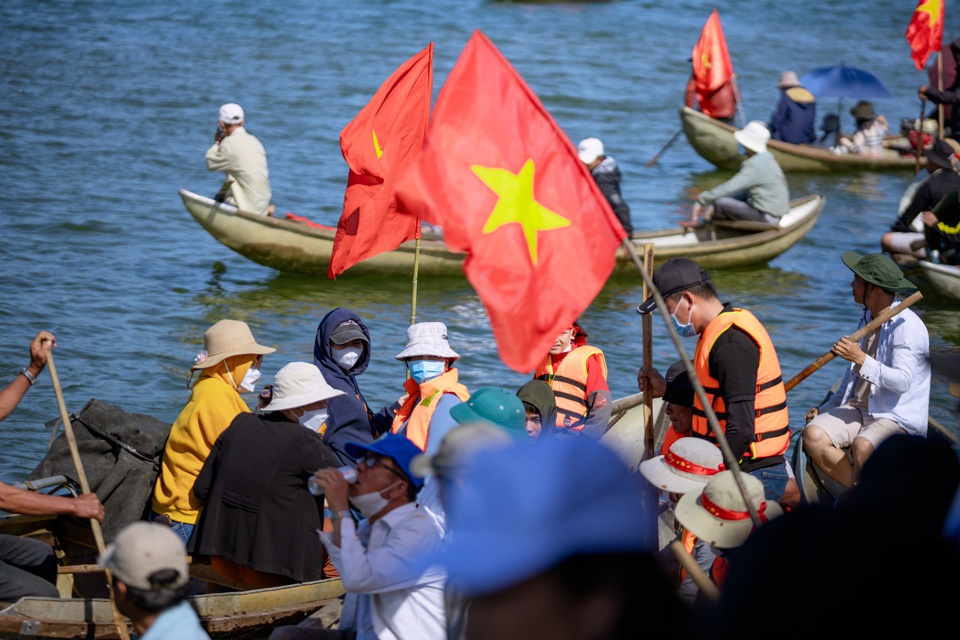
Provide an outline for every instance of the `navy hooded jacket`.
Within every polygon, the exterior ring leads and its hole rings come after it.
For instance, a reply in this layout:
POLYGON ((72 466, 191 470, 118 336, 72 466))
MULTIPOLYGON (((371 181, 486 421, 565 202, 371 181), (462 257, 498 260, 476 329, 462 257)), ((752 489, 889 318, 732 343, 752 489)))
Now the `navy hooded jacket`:
POLYGON ((370 337, 368 329, 356 313, 344 308, 337 308, 330 312, 322 319, 318 328, 314 350, 314 363, 322 372, 327 383, 336 389, 345 392, 346 396, 338 396, 328 400, 329 417, 323 442, 332 449, 344 464, 352 463, 352 459, 345 452, 344 445, 349 442, 368 444, 374 441, 373 417, 355 379, 367 369, 370 359, 370 337), (361 357, 350 371, 349 375, 343 371, 331 354, 330 335, 338 326, 349 321, 355 322, 367 338, 361 357))

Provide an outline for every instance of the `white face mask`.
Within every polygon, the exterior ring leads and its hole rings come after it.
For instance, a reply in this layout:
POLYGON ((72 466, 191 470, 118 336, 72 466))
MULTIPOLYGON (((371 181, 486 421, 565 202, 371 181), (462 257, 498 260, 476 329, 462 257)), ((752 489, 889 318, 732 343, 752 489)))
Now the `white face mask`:
POLYGON ((356 496, 352 496, 348 499, 361 513, 366 518, 370 518, 378 514, 389 504, 389 500, 382 497, 382 492, 390 490, 400 482, 398 480, 388 487, 380 491, 376 491, 361 495, 356 496))
POLYGON ((299 424, 317 433, 321 433, 321 429, 324 427, 329 415, 328 410, 325 408, 311 411, 305 411, 298 419, 299 424))
POLYGON ((243 392, 254 392, 256 389, 255 385, 261 376, 261 372, 253 366, 250 366, 239 386, 239 390, 243 392))
POLYGON ((363 348, 347 347, 342 349, 334 348, 334 353, 338 364, 345 372, 349 372, 356 364, 359 360, 363 352, 363 348))

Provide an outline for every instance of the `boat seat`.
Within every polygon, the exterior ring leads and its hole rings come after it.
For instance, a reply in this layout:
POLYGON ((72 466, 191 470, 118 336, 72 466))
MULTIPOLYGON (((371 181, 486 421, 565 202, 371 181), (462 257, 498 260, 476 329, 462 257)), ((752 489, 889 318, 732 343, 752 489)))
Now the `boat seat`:
POLYGON ((749 232, 757 232, 771 230, 780 228, 780 226, 764 222, 741 220, 713 220, 712 223, 715 228, 749 232))

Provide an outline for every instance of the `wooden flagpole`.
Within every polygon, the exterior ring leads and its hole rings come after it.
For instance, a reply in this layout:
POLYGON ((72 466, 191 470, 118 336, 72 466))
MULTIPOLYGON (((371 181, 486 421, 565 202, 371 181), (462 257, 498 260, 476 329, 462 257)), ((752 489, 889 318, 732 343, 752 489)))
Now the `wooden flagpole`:
POLYGON ((411 315, 410 322, 411 326, 416 323, 416 311, 417 299, 418 277, 421 235, 421 222, 418 218, 417 225, 417 229, 415 247, 415 254, 413 275, 412 292, 411 315))
MULTIPOLYGON (((937 61, 938 69, 938 89, 942 94, 943 88, 942 61, 942 42, 941 44, 941 49, 938 53, 937 61)), ((941 102, 938 106, 939 124, 939 139, 944 139, 944 106, 941 102)), ((922 127, 922 118, 921 120, 921 129, 922 127)))
MULTIPOLYGON (((654 454, 653 395, 649 390, 644 393, 644 421, 645 429, 644 433, 645 455, 646 459, 651 459, 654 454)), ((652 314, 647 313, 642 316, 643 364, 644 370, 649 370, 653 367, 652 360, 652 314)), ((644 243, 644 270, 652 277, 654 260, 654 243, 644 243)), ((643 286, 643 300, 647 299, 651 293, 645 280, 643 286)))

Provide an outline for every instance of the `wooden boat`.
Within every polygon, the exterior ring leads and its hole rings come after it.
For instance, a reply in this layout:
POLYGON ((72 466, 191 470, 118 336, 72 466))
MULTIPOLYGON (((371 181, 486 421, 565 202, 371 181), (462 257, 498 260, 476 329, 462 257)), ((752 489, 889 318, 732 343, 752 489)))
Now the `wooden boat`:
MULTIPOLYGON (((687 257, 697 261, 706 269, 732 267, 770 261, 798 242, 814 225, 826 200, 823 195, 812 195, 791 202, 791 210, 778 225, 755 222, 716 222, 693 230, 681 228, 635 233, 632 239, 639 252, 645 242, 654 242, 657 263, 676 257, 687 257)), ((336 231, 285 219, 251 214, 182 189, 179 193, 188 211, 198 223, 220 242, 254 262, 281 271, 311 274, 326 274, 336 231)), ((438 234, 424 233, 421 242, 420 273, 437 275, 462 273, 463 254, 451 252, 438 234)), ((415 244, 411 241, 394 250, 368 259, 352 267, 343 275, 382 274, 412 274, 415 244)), ((635 268, 627 252, 621 248, 618 252, 615 274, 635 274, 635 268)))
MULTIPOLYGON (((917 164, 915 158, 901 155, 891 148, 886 149, 883 157, 867 157, 856 155, 837 155, 828 150, 808 145, 798 145, 772 140, 768 144, 768 148, 773 154, 784 172, 833 172, 867 170, 913 170, 917 164)), ((714 119, 688 107, 681 107, 680 114, 683 129, 691 145, 698 154, 721 169, 737 170, 745 157, 739 154, 738 146, 733 134, 738 128, 714 119)), ((905 138, 900 137, 887 140, 889 146, 906 146, 905 138)), ((925 164, 926 158, 921 156, 921 165, 925 164)))
MULTIPOLYGON (((0 533, 36 538, 51 544, 61 557, 57 586, 63 598, 22 598, 18 602, 0 606, 0 638, 40 637, 45 638, 118 638, 102 570, 92 563, 96 562, 95 545, 88 523, 68 517, 9 515, 0 518, 0 533)), ((208 564, 191 559, 190 576, 241 589, 236 592, 190 596, 204 628, 211 637, 217 639, 250 638, 268 635, 270 629, 278 625, 296 624, 325 606, 337 604, 344 590, 338 578, 276 588, 255 590, 221 579, 208 564)))
POLYGON ((925 260, 920 260, 919 265, 922 270, 922 274, 926 279, 940 295, 955 302, 960 302, 960 268, 953 266, 932 263, 925 260))

